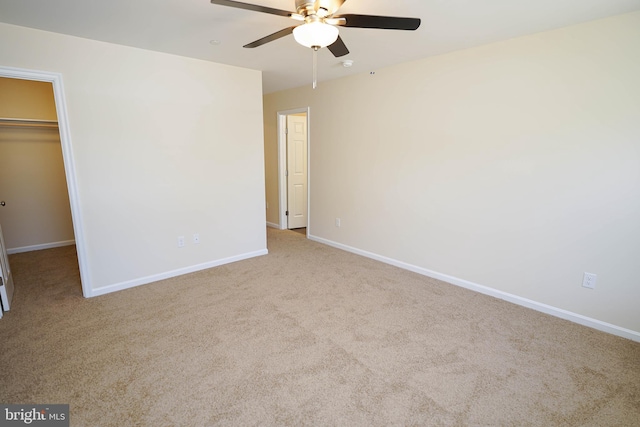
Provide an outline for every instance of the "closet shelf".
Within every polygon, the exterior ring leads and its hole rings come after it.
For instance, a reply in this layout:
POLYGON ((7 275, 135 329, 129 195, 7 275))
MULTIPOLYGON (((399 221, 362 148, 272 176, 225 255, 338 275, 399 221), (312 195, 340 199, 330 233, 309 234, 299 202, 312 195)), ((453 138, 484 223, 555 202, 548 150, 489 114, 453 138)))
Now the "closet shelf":
POLYGON ((0 118, 0 127, 27 127, 34 128, 57 129, 58 127, 58 122, 54 120, 25 119, 15 118, 0 118))

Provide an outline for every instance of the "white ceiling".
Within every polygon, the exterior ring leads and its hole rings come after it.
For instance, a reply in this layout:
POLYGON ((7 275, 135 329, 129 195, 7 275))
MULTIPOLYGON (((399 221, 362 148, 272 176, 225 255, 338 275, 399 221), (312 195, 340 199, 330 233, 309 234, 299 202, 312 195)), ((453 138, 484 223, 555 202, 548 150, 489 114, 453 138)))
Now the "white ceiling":
MULTIPOLYGON (((242 49, 243 45, 298 22, 279 16, 209 4, 209 0, 0 0, 0 21, 17 25, 244 67, 263 71, 263 93, 311 84, 312 51, 299 45, 289 36, 254 49, 242 49), (220 40, 220 45, 211 45, 210 40, 220 40)), ((640 0, 347 0, 338 14, 348 13, 415 17, 423 19, 421 27, 416 32, 349 28, 340 27, 340 34, 351 53, 343 58, 336 58, 325 48, 319 52, 319 82, 356 73, 369 72, 390 65, 506 39, 562 27, 614 15, 640 10, 640 0), (340 64, 343 59, 354 60, 353 68, 345 68, 340 64)), ((242 0, 247 2, 294 12, 294 0, 242 0)))

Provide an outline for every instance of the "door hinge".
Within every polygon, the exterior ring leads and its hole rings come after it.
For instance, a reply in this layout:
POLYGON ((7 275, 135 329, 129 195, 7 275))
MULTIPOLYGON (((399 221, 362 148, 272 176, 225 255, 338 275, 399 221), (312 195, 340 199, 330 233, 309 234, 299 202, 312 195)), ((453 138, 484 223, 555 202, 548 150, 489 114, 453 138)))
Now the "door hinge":
POLYGON ((288 128, 285 128, 284 131, 287 136, 288 133, 288 128))
POLYGON ((288 209, 285 213, 286 216, 290 215, 289 214, 288 209))
POLYGON ((288 177, 288 170, 286 170, 285 173, 285 177, 288 177))

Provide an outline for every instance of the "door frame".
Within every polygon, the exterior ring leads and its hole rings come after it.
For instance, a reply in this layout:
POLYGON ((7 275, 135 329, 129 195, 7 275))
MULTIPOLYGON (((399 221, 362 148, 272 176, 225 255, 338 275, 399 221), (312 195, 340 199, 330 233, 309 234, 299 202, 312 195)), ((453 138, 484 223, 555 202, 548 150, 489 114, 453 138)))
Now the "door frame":
POLYGON ((80 206, 75 163, 73 152, 62 74, 58 73, 0 66, 0 77, 47 82, 52 83, 61 144, 64 167, 68 190, 74 234, 83 295, 88 298, 92 296, 88 266, 86 262, 86 245, 84 233, 84 226, 80 206))
POLYGON ((310 143, 311 139, 310 124, 310 107, 301 107, 301 108, 279 111, 277 113, 278 154, 278 183, 279 211, 280 217, 279 221, 281 230, 287 229, 287 218, 286 214, 287 206, 287 178, 285 175, 287 168, 287 137, 286 133, 287 121, 287 116, 293 114, 306 113, 307 125, 307 221, 306 233, 308 238, 310 231, 310 202, 311 196, 310 171, 310 143))

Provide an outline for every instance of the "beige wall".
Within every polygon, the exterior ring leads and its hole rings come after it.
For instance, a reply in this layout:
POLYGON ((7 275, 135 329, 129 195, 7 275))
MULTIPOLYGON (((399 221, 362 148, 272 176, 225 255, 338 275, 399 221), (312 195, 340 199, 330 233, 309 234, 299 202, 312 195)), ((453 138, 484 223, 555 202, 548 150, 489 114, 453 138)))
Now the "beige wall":
POLYGON ((265 180, 266 214, 266 220, 268 224, 280 226, 278 176, 278 146, 277 111, 286 110, 275 106, 278 104, 270 104, 269 100, 274 98, 264 97, 264 115, 263 119, 264 125, 264 136, 265 140, 264 145, 265 180))
MULTIPOLYGON (((6 201, 7 205, 0 208, 0 216, 5 242, 10 252, 38 249, 74 242, 74 235, 58 129, 47 129, 28 127, 13 127, 0 125, 0 198, 6 201)), ((51 83, 16 79, 0 78, 0 118, 16 118, 50 120, 57 120, 52 87, 51 83)))
POLYGON ((4 24, 0 24, 0 66, 55 72, 62 75, 67 108, 86 250, 86 261, 91 295, 129 287, 188 271, 266 252, 261 83, 261 73, 256 71, 4 24), (185 236, 186 246, 178 249, 177 236, 185 236), (192 233, 200 233, 200 244, 192 244, 192 233))
MULTIPOLYGON (((393 260, 419 270, 439 273, 464 281, 622 328, 640 332, 640 98, 640 12, 435 57, 320 84, 314 92, 308 86, 264 96, 267 199, 277 211, 277 176, 272 175, 277 158, 276 111, 309 106, 311 137, 311 235, 321 239, 393 260), (584 271, 598 274, 597 288, 591 291, 581 287, 584 271), (336 216, 342 219, 341 229, 334 226, 336 216)), ((278 213, 270 211, 267 219, 277 222, 278 213)))

